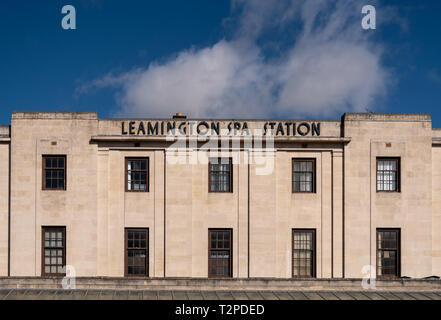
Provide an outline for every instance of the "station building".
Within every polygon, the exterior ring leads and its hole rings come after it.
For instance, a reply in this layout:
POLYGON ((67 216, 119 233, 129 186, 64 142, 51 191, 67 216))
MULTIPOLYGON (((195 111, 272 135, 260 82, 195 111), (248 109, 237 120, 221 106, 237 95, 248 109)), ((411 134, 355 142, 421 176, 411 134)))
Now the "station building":
POLYGON ((66 265, 72 267, 78 277, 223 278, 362 278, 371 265, 378 278, 421 278, 441 274, 441 130, 432 128, 430 114, 412 114, 345 113, 339 120, 191 119, 179 114, 167 119, 100 119, 95 112, 33 112, 15 111, 8 126, 0 126, 0 276, 56 277, 64 274, 66 265))

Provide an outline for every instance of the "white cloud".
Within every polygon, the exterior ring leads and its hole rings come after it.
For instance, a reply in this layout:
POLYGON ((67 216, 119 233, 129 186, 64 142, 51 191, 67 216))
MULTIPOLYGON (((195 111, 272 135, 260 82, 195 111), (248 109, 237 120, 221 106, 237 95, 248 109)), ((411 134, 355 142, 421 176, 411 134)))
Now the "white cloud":
POLYGON ((328 115, 347 110, 362 111, 374 100, 375 96, 381 93, 385 84, 386 76, 379 63, 379 58, 374 54, 359 46, 344 42, 337 41, 328 43, 318 44, 312 47, 302 48, 296 48, 289 57, 279 77, 282 88, 277 103, 279 110, 289 114, 294 108, 296 113, 315 116, 328 115))
POLYGON ((250 103, 254 104, 255 112, 264 112, 258 108, 263 106, 255 105, 261 103, 255 97, 248 94, 259 89, 259 95, 263 96, 267 87, 261 78, 259 56, 249 51, 245 54, 241 53, 234 45, 225 41, 220 41, 212 47, 199 50, 191 50, 182 52, 174 59, 165 64, 152 64, 143 72, 139 73, 135 78, 125 84, 125 94, 122 101, 123 113, 139 115, 144 115, 147 111, 151 114, 162 116, 169 116, 177 111, 190 114, 195 117, 210 115, 223 116, 241 113, 241 107, 250 103))
POLYGON ((346 111, 359 111, 372 106, 377 96, 384 94, 388 84, 389 73, 381 64, 381 51, 369 37, 369 32, 361 29, 361 6, 350 0, 322 0, 308 1, 268 0, 264 1, 242 0, 232 0, 233 12, 240 12, 233 40, 222 40, 210 47, 182 51, 172 59, 162 63, 152 63, 145 69, 138 69, 115 76, 110 74, 82 86, 77 91, 84 94, 92 87, 102 88, 112 86, 118 88, 118 102, 121 107, 120 114, 127 116, 170 116, 176 112, 183 112, 192 117, 258 117, 281 116, 291 117, 312 116, 327 116, 346 111), (268 29, 278 34, 289 33, 291 28, 298 31, 292 33, 292 44, 276 56, 265 58, 259 36, 268 29), (301 25, 300 29, 293 28, 294 24, 301 25))

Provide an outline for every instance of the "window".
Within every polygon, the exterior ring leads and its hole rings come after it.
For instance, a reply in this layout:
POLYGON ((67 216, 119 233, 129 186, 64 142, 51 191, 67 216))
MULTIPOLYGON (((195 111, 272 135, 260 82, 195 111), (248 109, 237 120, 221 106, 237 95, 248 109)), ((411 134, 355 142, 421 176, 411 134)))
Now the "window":
POLYGON ((209 258, 208 264, 209 272, 208 270, 209 277, 232 277, 232 230, 230 229, 209 229, 209 258))
POLYGON ((315 229, 293 229, 292 240, 293 238, 292 248, 293 246, 292 260, 292 270, 293 277, 315 277, 315 265, 316 261, 315 254, 315 229))
POLYGON ((377 277, 400 277, 400 229, 377 229, 377 277))
POLYGON ((135 192, 148 192, 149 190, 148 176, 149 160, 148 158, 126 158, 126 191, 135 192))
POLYGON ((42 227, 42 276, 64 276, 63 268, 66 264, 66 231, 65 227, 42 227))
POLYGON ((400 158, 377 158, 377 191, 384 192, 400 192, 400 178, 399 180, 400 172, 400 158))
POLYGON ((62 155, 43 155, 42 163, 43 167, 43 175, 42 173, 43 181, 43 190, 66 190, 66 156, 62 155))
POLYGON ((209 161, 209 192, 233 192, 232 185, 232 158, 211 158, 209 161))
POLYGON ((315 186, 315 175, 316 159, 293 159, 293 189, 292 189, 294 193, 316 193, 315 186))
POLYGON ((148 259, 149 255, 148 246, 149 246, 148 239, 148 229, 144 229, 126 228, 125 231, 125 276, 148 276, 148 259))

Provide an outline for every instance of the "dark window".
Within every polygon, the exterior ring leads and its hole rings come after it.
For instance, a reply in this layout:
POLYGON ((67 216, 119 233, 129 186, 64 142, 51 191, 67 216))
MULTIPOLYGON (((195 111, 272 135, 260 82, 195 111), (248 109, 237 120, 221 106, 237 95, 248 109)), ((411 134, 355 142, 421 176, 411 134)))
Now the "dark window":
POLYGON ((381 278, 382 277, 400 277, 400 229, 377 229, 377 276, 381 278))
POLYGON ((43 162, 43 190, 66 190, 66 156, 62 155, 43 155, 42 164, 43 162))
POLYGON ((66 231, 65 227, 42 227, 42 276, 64 276, 63 268, 66 263, 66 231))
POLYGON ((300 193, 304 192, 305 193, 312 193, 316 192, 315 187, 315 163, 316 163, 315 159, 293 159, 293 192, 300 193))
POLYGON ((232 158, 211 158, 209 161, 209 192, 233 192, 232 185, 232 158))
POLYGON ((125 255, 125 276, 148 276, 148 259, 149 255, 148 246, 149 246, 148 239, 148 229, 143 229, 125 228, 125 246, 126 250, 125 255))
POLYGON ((209 229, 209 259, 208 263, 209 271, 209 277, 232 277, 232 229, 209 229))
POLYGON ((315 254, 315 230, 311 229, 294 229, 292 235, 293 242, 292 245, 293 249, 292 258, 293 277, 315 277, 315 265, 316 261, 315 254))
POLYGON ((377 191, 388 192, 400 192, 400 158, 377 158, 377 191))
POLYGON ((149 158, 126 158, 126 191, 137 192, 149 192, 149 182, 148 184, 149 179, 148 175, 149 163, 149 158))

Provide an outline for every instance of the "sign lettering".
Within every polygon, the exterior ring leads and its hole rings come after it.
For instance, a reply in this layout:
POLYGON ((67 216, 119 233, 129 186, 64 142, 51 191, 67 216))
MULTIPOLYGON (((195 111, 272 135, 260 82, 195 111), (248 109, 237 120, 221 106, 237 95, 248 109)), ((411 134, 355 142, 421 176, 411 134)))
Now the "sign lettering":
MULTIPOLYGON (((218 136, 222 135, 243 136, 250 136, 252 133, 246 121, 234 121, 228 122, 223 129, 221 123, 216 121, 159 121, 129 120, 121 122, 121 134, 133 136, 155 136, 178 135, 218 136)), ((263 124, 263 128, 255 128, 261 130, 262 135, 268 135, 284 137, 297 136, 320 136, 320 122, 283 122, 271 121, 263 124)))

